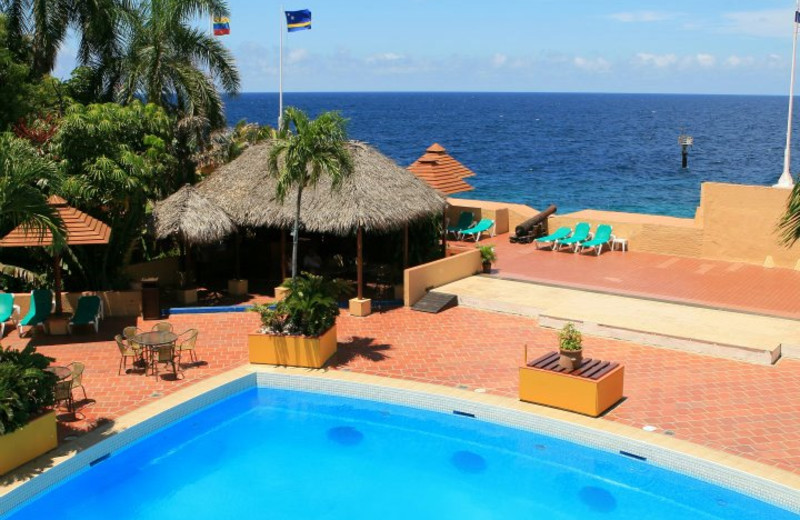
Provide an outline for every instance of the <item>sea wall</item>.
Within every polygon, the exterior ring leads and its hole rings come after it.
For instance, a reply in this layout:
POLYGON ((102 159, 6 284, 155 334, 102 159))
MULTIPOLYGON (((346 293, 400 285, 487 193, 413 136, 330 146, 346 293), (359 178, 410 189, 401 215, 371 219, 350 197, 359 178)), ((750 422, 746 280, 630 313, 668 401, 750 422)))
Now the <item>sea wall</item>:
POLYGON ((486 217, 494 220, 496 225, 496 234, 511 232, 522 222, 538 214, 539 211, 526 205, 491 201, 473 200, 453 198, 448 198, 448 219, 452 226, 457 222, 462 211, 473 211, 476 221, 486 217))
MULTIPOLYGON (((573 227, 577 222, 588 222, 595 228, 600 224, 611 224, 614 235, 628 239, 628 250, 660 254, 731 261, 774 267, 800 269, 800 244, 788 249, 781 243, 777 226, 785 211, 790 191, 770 187, 707 182, 701 185, 701 201, 694 218, 680 218, 654 215, 594 210, 589 209, 567 214, 556 214, 549 218, 548 225, 551 232, 561 226, 573 227)), ((512 232, 518 223, 536 214, 538 210, 516 204, 450 198, 449 215, 452 223, 463 210, 472 210, 482 214, 492 214, 505 218, 500 209, 508 209, 508 223, 498 224, 498 229, 507 229, 512 232)))

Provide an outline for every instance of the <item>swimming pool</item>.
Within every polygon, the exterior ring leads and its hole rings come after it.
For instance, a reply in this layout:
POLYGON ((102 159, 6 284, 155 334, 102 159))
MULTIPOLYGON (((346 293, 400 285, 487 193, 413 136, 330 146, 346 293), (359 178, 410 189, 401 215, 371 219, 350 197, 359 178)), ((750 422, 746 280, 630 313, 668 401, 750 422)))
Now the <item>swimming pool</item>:
POLYGON ((62 519, 194 518, 349 519, 402 519, 627 518, 667 519, 692 518, 768 518, 775 520, 798 518, 795 514, 737 493, 621 455, 588 448, 559 439, 481 421, 462 415, 446 414, 379 402, 313 393, 267 388, 249 388, 191 414, 115 451, 8 514, 3 520, 55 517, 62 519))

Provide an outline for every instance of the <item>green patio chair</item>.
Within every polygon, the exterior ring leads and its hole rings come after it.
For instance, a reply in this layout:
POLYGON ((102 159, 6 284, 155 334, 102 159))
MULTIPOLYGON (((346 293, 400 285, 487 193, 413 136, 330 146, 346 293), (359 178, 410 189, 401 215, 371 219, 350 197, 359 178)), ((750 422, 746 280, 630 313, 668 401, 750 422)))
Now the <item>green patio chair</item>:
POLYGON ((463 231, 459 232, 459 237, 462 241, 469 237, 473 237, 476 242, 479 241, 481 234, 485 232, 490 232, 490 236, 494 237, 494 232, 495 222, 490 219, 482 219, 475 225, 463 231))
POLYGON ((557 247, 564 245, 571 246, 576 253, 578 250, 578 245, 590 238, 590 224, 583 222, 577 224, 574 231, 570 237, 558 240, 557 247))
POLYGON ((603 224, 598 226, 597 230, 593 238, 579 244, 581 254, 586 249, 594 248, 598 256, 599 256, 604 245, 608 245, 613 238, 612 233, 612 226, 603 224))
POLYGON ((560 227, 554 232, 548 235, 534 239, 537 250, 539 248, 539 244, 549 242, 551 242, 551 249, 555 249, 559 241, 563 239, 568 237, 572 232, 571 228, 567 227, 560 227))
POLYGON ((30 308, 26 316, 21 319, 17 325, 17 328, 20 338, 23 334, 23 327, 27 326, 31 328, 38 326, 44 327, 45 320, 50 316, 53 306, 53 295, 51 291, 46 289, 36 289, 31 291, 30 308))
POLYGON ((10 321, 15 324, 19 318, 20 308, 18 305, 14 305, 14 295, 10 293, 0 293, 0 338, 4 337, 6 322, 10 321))
POLYGON ((96 333, 99 331, 99 321, 103 315, 102 301, 99 296, 93 295, 91 296, 81 296, 78 300, 77 307, 73 315, 68 324, 69 333, 72 334, 72 327, 76 325, 93 325, 96 333))
POLYGON ((447 232, 455 234, 457 237, 460 232, 470 228, 472 225, 474 220, 474 216, 473 212, 469 211, 462 211, 456 224, 456 225, 447 227, 447 232))

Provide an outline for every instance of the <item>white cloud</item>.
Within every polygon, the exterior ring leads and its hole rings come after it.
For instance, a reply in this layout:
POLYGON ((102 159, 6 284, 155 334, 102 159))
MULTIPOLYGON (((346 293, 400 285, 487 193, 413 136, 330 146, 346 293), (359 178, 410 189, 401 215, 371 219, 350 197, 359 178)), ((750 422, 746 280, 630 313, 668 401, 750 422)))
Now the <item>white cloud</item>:
POLYGON ((658 68, 664 68, 678 63, 678 57, 674 54, 664 54, 638 53, 635 56, 633 61, 635 65, 644 66, 650 66, 658 68))
POLYGON ((611 68, 611 63, 600 57, 592 59, 589 59, 578 56, 573 59, 573 64, 580 69, 591 72, 608 72, 611 68))
POLYGON ((305 61, 309 58, 309 52, 305 49, 291 49, 287 54, 284 62, 288 65, 292 65, 301 63, 305 61))
POLYGON ((607 17, 610 19, 625 23, 645 23, 663 21, 672 19, 676 17, 676 14, 656 11, 633 11, 629 12, 621 12, 612 14, 607 17))
POLYGON ((769 9, 765 10, 733 12, 722 14, 726 24, 721 29, 723 32, 741 34, 760 37, 777 37, 784 38, 791 35, 791 26, 793 19, 793 14, 791 10, 787 9, 769 9))
POLYGON ((497 68, 501 67, 507 63, 508 59, 508 57, 504 54, 497 53, 493 55, 491 62, 492 62, 492 66, 497 68))
POLYGON ((698 65, 702 67, 712 67, 716 64, 716 59, 714 55, 703 53, 699 53, 694 58, 698 65))
POLYGON ((385 63, 402 61, 404 58, 404 56, 396 53, 389 52, 387 53, 382 53, 370 56, 366 60, 367 63, 385 63))

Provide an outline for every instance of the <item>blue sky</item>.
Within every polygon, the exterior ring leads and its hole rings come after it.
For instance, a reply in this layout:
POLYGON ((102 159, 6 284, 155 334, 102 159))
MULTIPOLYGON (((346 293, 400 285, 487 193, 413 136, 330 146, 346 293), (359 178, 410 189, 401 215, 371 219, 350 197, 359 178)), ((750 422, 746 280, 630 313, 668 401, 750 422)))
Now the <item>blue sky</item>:
MULTIPOLYGON (((736 94, 787 94, 788 88, 794 3, 790 0, 675 0, 671 2, 574 0, 511 0, 501 3, 455 0, 331 0, 284 3, 286 10, 311 9, 314 29, 285 35, 285 91, 513 91, 695 93, 736 94)), ((277 91, 279 1, 228 0, 231 10, 231 35, 222 39, 237 58, 245 92, 277 91)), ((56 73, 64 76, 74 65, 74 40, 64 46, 56 73)))

